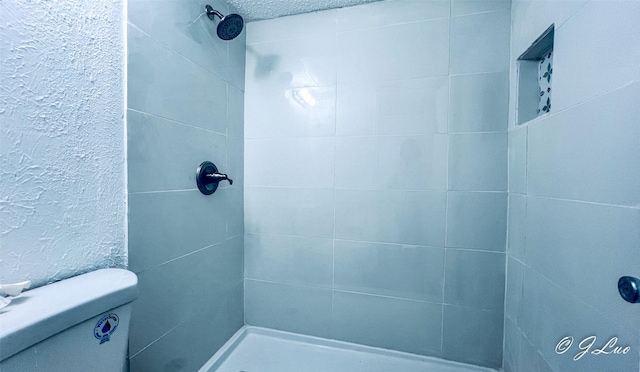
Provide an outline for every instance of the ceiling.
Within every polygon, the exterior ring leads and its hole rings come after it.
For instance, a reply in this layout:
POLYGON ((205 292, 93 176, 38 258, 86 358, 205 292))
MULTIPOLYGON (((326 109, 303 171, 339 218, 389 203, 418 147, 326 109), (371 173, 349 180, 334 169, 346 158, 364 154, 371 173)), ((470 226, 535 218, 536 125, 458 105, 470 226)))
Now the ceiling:
POLYGON ((328 9, 346 7, 380 0, 226 0, 226 2, 235 7, 240 15, 248 22, 279 17, 328 9))

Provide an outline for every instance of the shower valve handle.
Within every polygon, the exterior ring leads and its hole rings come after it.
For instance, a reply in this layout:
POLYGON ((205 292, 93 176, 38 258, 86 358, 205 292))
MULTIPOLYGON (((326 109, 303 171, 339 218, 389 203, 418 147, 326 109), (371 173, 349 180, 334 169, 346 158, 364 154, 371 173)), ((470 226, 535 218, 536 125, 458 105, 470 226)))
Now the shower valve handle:
POLYGON ((207 179, 211 180, 209 181, 218 183, 224 180, 227 180, 231 186, 233 184, 233 180, 229 178, 228 178, 227 174, 215 173, 209 173, 211 174, 206 174, 207 179))
POLYGON ((217 189, 220 182, 226 180, 231 185, 233 184, 233 180, 230 179, 227 174, 219 173, 218 168, 211 161, 206 161, 201 163, 196 172, 196 181, 198 188, 203 194, 208 195, 213 194, 217 189))

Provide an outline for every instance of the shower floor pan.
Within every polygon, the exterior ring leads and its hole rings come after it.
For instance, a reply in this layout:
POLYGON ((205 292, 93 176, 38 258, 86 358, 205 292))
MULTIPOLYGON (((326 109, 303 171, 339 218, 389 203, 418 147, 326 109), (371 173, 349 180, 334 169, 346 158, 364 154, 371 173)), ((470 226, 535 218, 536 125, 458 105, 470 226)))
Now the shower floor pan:
POLYGON ((349 343, 251 326, 243 326, 198 372, 338 372, 415 372, 483 372, 496 371, 491 369, 439 359, 349 343))

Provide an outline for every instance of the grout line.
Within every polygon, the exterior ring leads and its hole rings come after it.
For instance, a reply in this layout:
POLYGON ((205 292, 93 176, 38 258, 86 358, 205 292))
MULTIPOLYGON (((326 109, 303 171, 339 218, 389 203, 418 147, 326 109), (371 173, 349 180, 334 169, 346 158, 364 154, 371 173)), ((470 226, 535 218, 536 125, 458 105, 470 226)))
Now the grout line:
MULTIPOLYGON (((338 102, 339 86, 337 85, 338 77, 337 59, 336 57, 335 79, 336 83, 334 99, 333 122, 333 148, 333 178, 332 182, 333 194, 333 224, 332 228, 333 232, 332 241, 332 269, 331 296, 330 333, 333 338, 334 336, 334 320, 333 322, 335 311, 335 270, 336 262, 335 257, 336 235, 336 198, 337 194, 336 181, 337 181, 336 174, 337 152, 337 138, 338 120, 337 116, 338 110, 338 102)), ((336 31, 338 26, 338 13, 336 10, 336 31)), ((337 37, 336 39, 336 45, 337 43, 337 37)))
POLYGON ((592 311, 596 314, 602 317, 607 319, 611 318, 610 314, 604 313, 599 309, 595 307, 590 303, 585 301, 582 296, 576 296, 566 288, 561 286, 562 285, 551 279, 541 272, 537 270, 530 265, 524 264, 523 281, 526 274, 527 269, 538 275, 545 281, 555 287, 557 291, 564 295, 563 298, 567 298, 571 299, 577 303, 592 311))
MULTIPOLYGON (((504 254, 507 252, 480 248, 459 247, 449 246, 439 246, 420 244, 406 243, 388 242, 356 240, 345 238, 315 237, 310 237, 302 235, 281 234, 273 233, 245 232, 245 234, 259 236, 284 237, 323 240, 332 240, 334 243, 334 247, 336 241, 366 244, 379 245, 396 246, 400 248, 409 247, 413 247, 423 249, 436 249, 451 250, 466 251, 490 253, 500 254, 504 254)), ((335 246, 333 251, 335 252, 335 246)))
POLYGON ((350 290, 341 289, 337 289, 336 292, 348 293, 353 294, 363 295, 376 297, 392 299, 406 301, 431 304, 436 305, 442 305, 442 303, 433 301, 423 300, 416 299, 412 298, 393 296, 365 292, 361 292, 350 290))
POLYGON ((584 204, 600 206, 620 208, 627 209, 638 210, 640 209, 640 205, 629 206, 629 205, 614 204, 599 202, 587 201, 583 200, 569 199, 557 197, 553 197, 540 195, 530 194, 526 194, 527 198, 534 198, 551 200, 567 202, 584 204))
POLYGON ((168 260, 154 266, 145 269, 140 271, 134 272, 138 275, 166 265, 203 251, 226 243, 227 239, 226 240, 218 242, 212 244, 195 250, 174 258, 168 260))
POLYGON ((246 275, 242 281, 243 301, 243 322, 246 326, 247 323, 246 318, 247 310, 246 312, 247 306, 247 298, 248 296, 246 295, 247 291, 246 289, 247 287, 247 280, 246 275))
POLYGON ((505 74, 509 75, 510 74, 510 70, 508 68, 504 70, 494 71, 487 71, 477 72, 457 73, 453 73, 448 76, 455 77, 467 76, 484 75, 501 74, 505 74))
POLYGON ((200 191, 196 188, 192 189, 183 189, 165 190, 149 191, 129 192, 128 195, 136 195, 153 194, 170 193, 187 192, 200 191))
MULTIPOLYGON (((447 136, 449 133, 417 133, 395 134, 367 134, 345 135, 335 135, 335 134, 319 136, 309 136, 287 137, 280 136, 276 137, 251 138, 247 138, 247 140, 252 142, 263 141, 290 140, 318 140, 332 138, 341 139, 345 138, 349 139, 356 138, 369 138, 373 139, 380 138, 384 138, 421 137, 428 137, 447 136)), ((482 132, 470 132, 466 133, 459 133, 462 134, 484 133, 482 132)), ((503 133, 501 132, 483 132, 486 133, 503 133)))
MULTIPOLYGON (((445 225, 444 236, 444 244, 446 248, 448 237, 448 224, 449 202, 450 181, 449 178, 451 174, 449 170, 451 154, 451 138, 450 134, 451 108, 452 101, 451 100, 452 83, 451 72, 451 41, 452 15, 453 5, 452 1, 449 1, 448 43, 448 82, 447 123, 446 136, 447 147, 446 168, 445 205, 445 210, 444 221, 445 225)), ((447 250, 445 248, 443 252, 443 261, 441 301, 441 323, 440 346, 440 356, 444 356, 444 347, 445 329, 444 325, 445 321, 445 308, 444 304, 446 283, 447 250)))
POLYGON ((467 190, 458 190, 454 189, 450 190, 440 189, 375 189, 359 188, 355 187, 351 188, 343 187, 337 187, 333 188, 329 187, 308 187, 280 186, 258 185, 246 185, 246 188, 253 189, 300 190, 300 191, 307 190, 330 190, 334 189, 338 191, 347 191, 370 192, 401 193, 427 193, 436 194, 455 193, 478 194, 506 194, 509 192, 505 190, 499 191, 489 191, 467 190))
POLYGON ((152 341, 137 352, 135 354, 131 355, 128 356, 129 360, 133 359, 134 358, 141 353, 152 346, 181 325, 185 322, 187 321, 185 320, 184 320, 179 323, 160 336, 156 339, 152 341))
MULTIPOLYGON (((379 87, 383 87, 397 83, 401 83, 415 81, 446 78, 450 77, 469 76, 480 75, 501 74, 505 73, 510 75, 510 69, 495 71, 487 71, 464 73, 458 73, 452 74, 448 73, 440 75, 435 75, 385 80, 380 80, 376 83, 372 83, 368 80, 356 81, 338 82, 331 84, 308 85, 296 87, 292 87, 289 89, 314 88, 329 88, 340 85, 342 86, 379 87)), ((262 88, 258 89, 247 89, 246 94, 256 94, 268 92, 281 92, 281 89, 269 88, 262 88)), ((525 125, 525 123, 519 124, 517 126, 525 125)), ((249 137, 247 139, 253 139, 255 138, 249 137)))
POLYGON ((471 194, 508 194, 508 191, 488 191, 468 190, 459 190, 451 189, 453 190, 448 190, 447 193, 471 194))
POLYGON ((326 31, 311 33, 307 36, 295 37, 284 37, 271 39, 258 42, 247 42, 247 46, 255 46, 273 43, 310 40, 324 38, 332 34, 339 36, 341 36, 345 34, 382 29, 386 29, 401 26, 435 21, 439 21, 444 19, 448 19, 451 17, 447 16, 445 17, 441 17, 411 21, 407 22, 402 22, 371 27, 363 27, 350 30, 339 31, 337 21, 336 22, 336 29, 333 31, 326 31))
POLYGON ((439 21, 447 19, 450 19, 450 16, 439 17, 426 19, 414 20, 415 21, 401 22, 381 25, 370 27, 363 27, 350 30, 345 30, 343 31, 337 30, 337 35, 344 34, 355 33, 359 32, 376 30, 387 29, 396 27, 430 22, 439 21))
MULTIPOLYGON (((379 294, 367 292, 360 292, 352 290, 342 289, 332 289, 328 287, 319 287, 307 285, 290 283, 281 282, 277 281, 260 279, 250 278, 245 279, 247 280, 265 283, 274 284, 292 287, 301 288, 306 288, 314 290, 335 292, 355 294, 369 296, 392 299, 397 300, 407 301, 419 303, 424 303, 436 305, 442 305, 442 303, 433 301, 416 299, 414 298, 402 297, 379 294)), ((492 311, 491 309, 486 311, 492 311)))
POLYGON ((460 305, 456 304, 448 303, 445 302, 444 304, 443 302, 443 306, 454 307, 464 309, 474 310, 478 311, 494 313, 504 313, 503 308, 497 309, 489 309, 477 307, 460 305))
POLYGON ((226 131, 225 133, 219 132, 204 128, 177 120, 160 115, 131 108, 127 108, 128 111, 134 112, 142 115, 149 116, 162 119, 171 123, 189 127, 195 129, 204 131, 222 136, 226 136, 226 131))
POLYGON ((468 135, 487 134, 508 134, 508 132, 506 128, 502 130, 490 131, 484 131, 464 132, 449 132, 448 135, 468 135))
MULTIPOLYGON (((328 89, 336 87, 338 85, 336 81, 333 83, 327 83, 307 84, 303 84, 292 86, 288 86, 284 91, 296 90, 304 88, 311 89, 328 89)), ((250 88, 245 91, 246 94, 261 95, 265 93, 276 93, 281 94, 284 90, 281 88, 274 88, 266 87, 264 88, 250 88)), ((348 84, 340 84, 343 85, 357 85, 355 84, 346 83, 348 84)))
POLYGON ((575 10, 573 14, 572 14, 568 17, 560 24, 555 28, 555 31, 557 31, 563 26, 571 19, 577 15, 584 7, 592 1, 593 0, 587 0, 577 9, 575 10))
MULTIPOLYGON (((294 190, 308 191, 309 190, 315 190, 319 191, 322 190, 329 191, 327 190, 346 191, 357 191, 364 192, 371 191, 393 193, 405 192, 412 193, 444 193, 447 191, 443 189, 438 190, 434 189, 415 190, 409 189, 374 189, 354 188, 332 187, 313 187, 309 186, 305 187, 291 186, 279 186, 257 185, 244 185, 249 189, 259 189, 294 190)), ((493 193, 504 193, 507 191, 487 191, 493 193)))
POLYGON ((529 169, 529 159, 528 155, 529 151, 529 132, 528 134, 529 128, 527 127, 524 128, 525 142, 525 155, 524 153, 525 161, 525 170, 524 168, 525 184, 524 186, 525 190, 525 194, 529 195, 528 194, 528 189, 529 177, 528 173, 529 169))
POLYGON ((445 246, 445 250, 452 250, 470 252, 495 253, 493 254, 504 254, 507 252, 503 251, 499 251, 484 249, 471 248, 457 247, 449 247, 445 246))
MULTIPOLYGON (((442 246, 424 245, 420 244, 404 243, 382 242, 355 240, 339 238, 336 238, 333 240, 342 242, 351 242, 368 244, 391 245, 402 247, 408 246, 413 247, 427 248, 434 249, 446 249, 442 246)), ((301 235, 279 234, 268 233, 246 232, 245 234, 249 235, 264 236, 282 237, 301 238, 307 239, 326 240, 332 240, 332 238, 328 237, 310 237, 301 235)), ((502 251, 497 253, 503 253, 502 251)), ((456 248, 450 248, 453 249, 458 249, 456 248)))
POLYGON ((630 80, 630 81, 620 86, 613 89, 589 98, 584 101, 573 104, 564 108, 559 111, 552 111, 543 115, 539 116, 521 124, 516 124, 512 130, 523 127, 527 127, 536 125, 541 125, 547 121, 567 111, 572 110, 580 106, 589 104, 596 100, 600 100, 604 97, 614 94, 633 85, 640 83, 640 81, 634 80, 630 80))
MULTIPOLYGON (((534 350, 538 355, 540 359, 544 362, 548 369, 548 370, 552 370, 549 363, 545 357, 545 355, 541 353, 541 351, 533 345, 526 334, 519 325, 516 320, 512 319, 509 317, 505 316, 505 335, 506 333, 506 325, 507 319, 511 321, 514 325, 516 329, 519 334, 529 345, 530 349, 534 350)), ((504 348, 503 351, 505 350, 504 348)))
POLYGON ((331 287, 325 286, 317 286, 304 284, 290 283, 275 280, 261 279, 257 278, 247 277, 245 280, 264 283, 274 284, 287 286, 292 287, 301 288, 305 288, 315 290, 328 292, 332 292, 331 287))
POLYGON ((499 9, 481 11, 456 15, 451 15, 452 18, 460 18, 478 15, 483 15, 491 13, 508 12, 511 14, 511 9, 512 11, 511 5, 509 8, 499 9))
MULTIPOLYGON (((404 192, 411 193, 448 193, 452 192, 457 193, 477 193, 510 194, 507 190, 499 191, 477 191, 455 190, 416 190, 394 189, 373 189, 351 188, 335 188, 336 191, 349 191, 372 192, 400 193, 404 192)), ((529 197, 586 204, 621 208, 637 210, 640 209, 640 204, 636 205, 627 205, 598 202, 576 199, 572 199, 534 194, 511 193, 529 197)), ((330 190, 331 188, 327 187, 323 188, 301 187, 267 186, 247 186, 246 184, 245 189, 270 189, 293 190, 330 190)), ((175 191, 190 191, 193 189, 189 189, 185 190, 171 190, 168 192, 175 191)), ((167 192, 165 191, 151 191, 154 192, 167 192)), ((135 192, 138 193, 150 193, 148 192, 135 192)))

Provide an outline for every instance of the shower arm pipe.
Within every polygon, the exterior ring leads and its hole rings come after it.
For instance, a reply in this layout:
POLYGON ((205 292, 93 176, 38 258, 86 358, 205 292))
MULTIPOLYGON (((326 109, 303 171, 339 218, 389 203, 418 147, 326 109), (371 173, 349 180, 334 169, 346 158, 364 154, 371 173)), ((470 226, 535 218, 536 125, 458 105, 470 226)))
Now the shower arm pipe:
POLYGON ((213 9, 210 5, 206 5, 205 7, 206 13, 209 18, 213 20, 214 19, 213 16, 216 16, 221 19, 223 18, 223 15, 218 11, 213 9))

